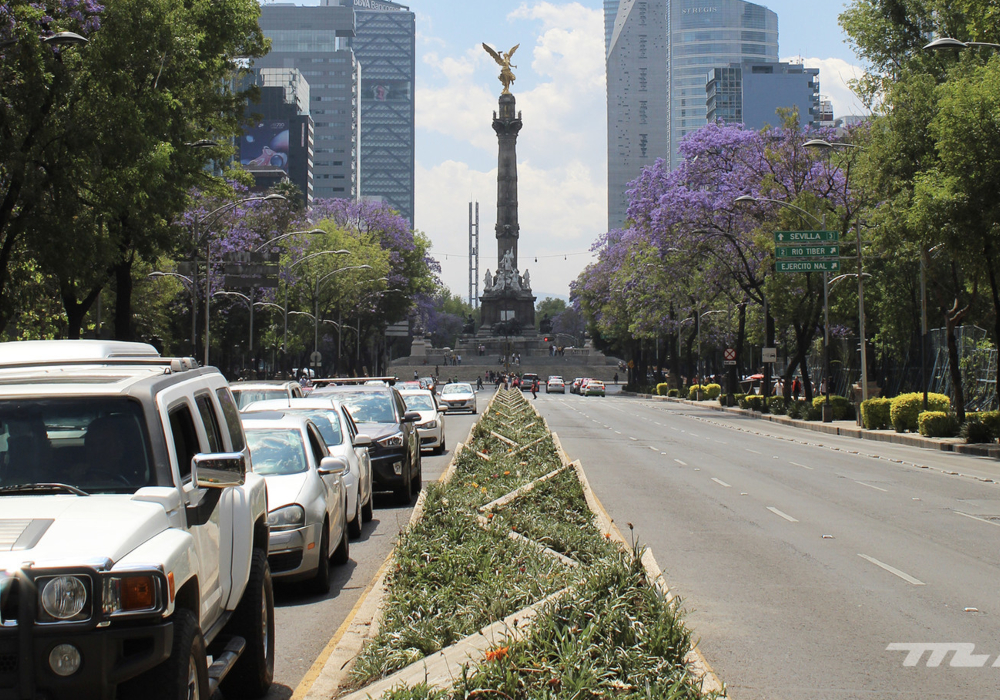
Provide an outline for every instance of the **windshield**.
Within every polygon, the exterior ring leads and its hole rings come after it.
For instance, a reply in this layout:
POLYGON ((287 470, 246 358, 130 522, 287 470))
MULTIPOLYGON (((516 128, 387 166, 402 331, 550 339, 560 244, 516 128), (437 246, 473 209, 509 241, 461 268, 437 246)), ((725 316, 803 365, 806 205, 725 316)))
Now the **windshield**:
POLYGON ((278 400, 288 398, 288 392, 283 388, 242 390, 237 387, 231 387, 233 393, 241 410, 250 404, 258 401, 273 400, 278 400))
POLYGON ((466 384, 452 384, 444 387, 442 394, 465 394, 472 393, 472 390, 470 386, 466 384))
POLYGON ((74 399, 21 399, 0 401, 0 487, 39 483, 61 483, 74 486, 86 492, 129 493, 156 482, 142 407, 130 399, 86 397, 74 399))
POLYGON ((411 395, 403 397, 407 410, 416 411, 431 411, 435 410, 434 400, 430 396, 424 395, 411 395))
POLYGON ((305 472, 308 468, 302 435, 297 429, 256 429, 246 430, 247 441, 250 451, 254 472, 263 475, 287 475, 305 472))
POLYGON ((348 392, 330 394, 324 393, 323 397, 330 396, 336 399, 349 410, 356 423, 393 423, 397 422, 392 400, 391 394, 384 391, 372 392, 352 391, 348 392))
POLYGON ((283 413, 301 415, 309 418, 317 427, 328 446, 336 446, 342 444, 343 440, 340 417, 334 409, 281 409, 283 413))

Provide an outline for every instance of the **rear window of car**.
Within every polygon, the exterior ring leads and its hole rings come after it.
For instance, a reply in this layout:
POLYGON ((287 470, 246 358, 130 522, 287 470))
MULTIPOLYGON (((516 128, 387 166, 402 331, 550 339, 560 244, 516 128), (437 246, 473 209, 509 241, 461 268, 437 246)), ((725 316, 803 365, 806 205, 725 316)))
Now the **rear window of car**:
POLYGON ((393 406, 391 394, 385 391, 347 391, 343 392, 324 392, 322 396, 336 399, 349 410, 353 419, 359 423, 396 423, 397 419, 393 406))
POLYGON ((238 403, 238 407, 242 409, 253 402, 276 399, 283 399, 288 397, 288 393, 284 388, 243 390, 236 387, 231 387, 232 391, 238 403))
POLYGON ((339 417, 334 409, 282 409, 283 413, 302 415, 308 417, 317 427, 328 446, 334 446, 341 445, 343 441, 343 433, 339 417))
POLYGON ((442 394, 449 394, 472 393, 471 386, 466 384, 451 384, 445 386, 442 391, 442 394))
POLYGON ((246 429, 247 442, 250 450, 254 472, 263 475, 289 475, 307 471, 308 465, 301 432, 297 430, 276 428, 270 429, 246 429))

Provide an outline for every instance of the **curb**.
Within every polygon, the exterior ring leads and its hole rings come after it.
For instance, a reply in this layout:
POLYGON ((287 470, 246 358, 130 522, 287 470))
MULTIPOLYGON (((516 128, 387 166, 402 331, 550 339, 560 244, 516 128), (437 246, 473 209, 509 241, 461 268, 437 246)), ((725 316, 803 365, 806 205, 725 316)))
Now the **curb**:
POLYGON ((890 443, 973 456, 1000 459, 1000 446, 996 445, 957 443, 911 434, 877 431, 856 427, 837 426, 832 424, 792 419, 785 416, 765 414, 736 407, 724 407, 720 405, 706 405, 706 402, 695 402, 685 399, 622 391, 619 395, 691 405, 716 411, 732 413, 758 420, 764 420, 811 431, 873 441, 890 443))
MULTIPOLYGON (((394 546, 376 574, 340 627, 294 691, 291 700, 326 700, 339 697, 345 689, 353 663, 365 643, 378 633, 380 606, 387 592, 385 582, 395 554, 394 546)), ((448 466, 437 482, 446 483, 455 472, 457 459, 464 448, 464 443, 456 443, 448 466)), ((422 517, 426 491, 421 490, 407 525, 408 529, 422 517)), ((487 406, 487 412, 498 394, 494 393, 487 406)), ((478 423, 478 419, 470 428, 470 438, 478 423)))

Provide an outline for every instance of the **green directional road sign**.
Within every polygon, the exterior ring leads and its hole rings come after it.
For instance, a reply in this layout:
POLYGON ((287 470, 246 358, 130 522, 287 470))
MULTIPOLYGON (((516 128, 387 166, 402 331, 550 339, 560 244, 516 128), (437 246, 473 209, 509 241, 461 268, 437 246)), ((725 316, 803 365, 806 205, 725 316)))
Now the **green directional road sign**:
POLYGON ((841 269, 839 260, 821 260, 792 259, 788 260, 777 260, 777 272, 793 272, 797 273, 810 272, 836 272, 841 269))
POLYGON ((839 244, 825 245, 815 245, 807 244, 805 245, 776 245, 775 252, 777 258, 838 258, 840 254, 839 244))
POLYGON ((774 231, 774 240, 777 245, 817 243, 827 241, 839 241, 839 233, 836 231, 826 231, 819 230, 815 231, 774 231))

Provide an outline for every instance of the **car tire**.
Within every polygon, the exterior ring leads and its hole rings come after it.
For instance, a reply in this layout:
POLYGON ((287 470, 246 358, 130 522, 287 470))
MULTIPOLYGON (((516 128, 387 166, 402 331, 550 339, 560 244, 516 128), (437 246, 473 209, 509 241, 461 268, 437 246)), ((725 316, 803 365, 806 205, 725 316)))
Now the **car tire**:
POLYGON ((433 450, 433 454, 440 455, 444 454, 447 450, 445 437, 443 434, 440 444, 433 450))
POLYGON ((117 697, 123 700, 178 700, 194 697, 208 699, 209 683, 207 669, 207 655, 204 639, 195 614, 187 609, 178 609, 172 617, 173 627, 173 642, 169 658, 145 673, 121 685, 117 690, 117 697))
POLYGON ((324 595, 328 593, 330 589, 330 557, 329 522, 324 520, 316 575, 309 583, 309 591, 318 595, 324 595))
POLYGON ((367 503, 362 506, 362 522, 369 522, 373 519, 374 497, 372 493, 369 493, 369 497, 367 503))
POLYGON ((249 580, 243 596, 226 628, 230 633, 242 637, 246 642, 246 648, 222 684, 223 693, 228 697, 241 698, 259 698, 266 694, 272 683, 274 671, 274 600, 272 579, 265 550, 256 547, 252 554, 249 580))
POLYGON ((397 504, 402 505, 408 505, 412 503, 412 484, 411 469, 407 470, 400 486, 394 488, 394 494, 397 504))
POLYGON ((347 523, 345 513, 345 521, 343 524, 341 539, 336 550, 334 551, 332 559, 333 563, 338 566, 342 566, 348 563, 350 556, 350 548, 347 523))
POLYGON ((422 488, 422 456, 417 459, 417 469, 416 473, 413 477, 413 482, 411 485, 411 493, 419 494, 422 488))
POLYGON ((361 502, 360 483, 356 501, 356 506, 353 520, 348 522, 348 530, 350 537, 357 539, 362 535, 362 518, 360 500, 361 502))

